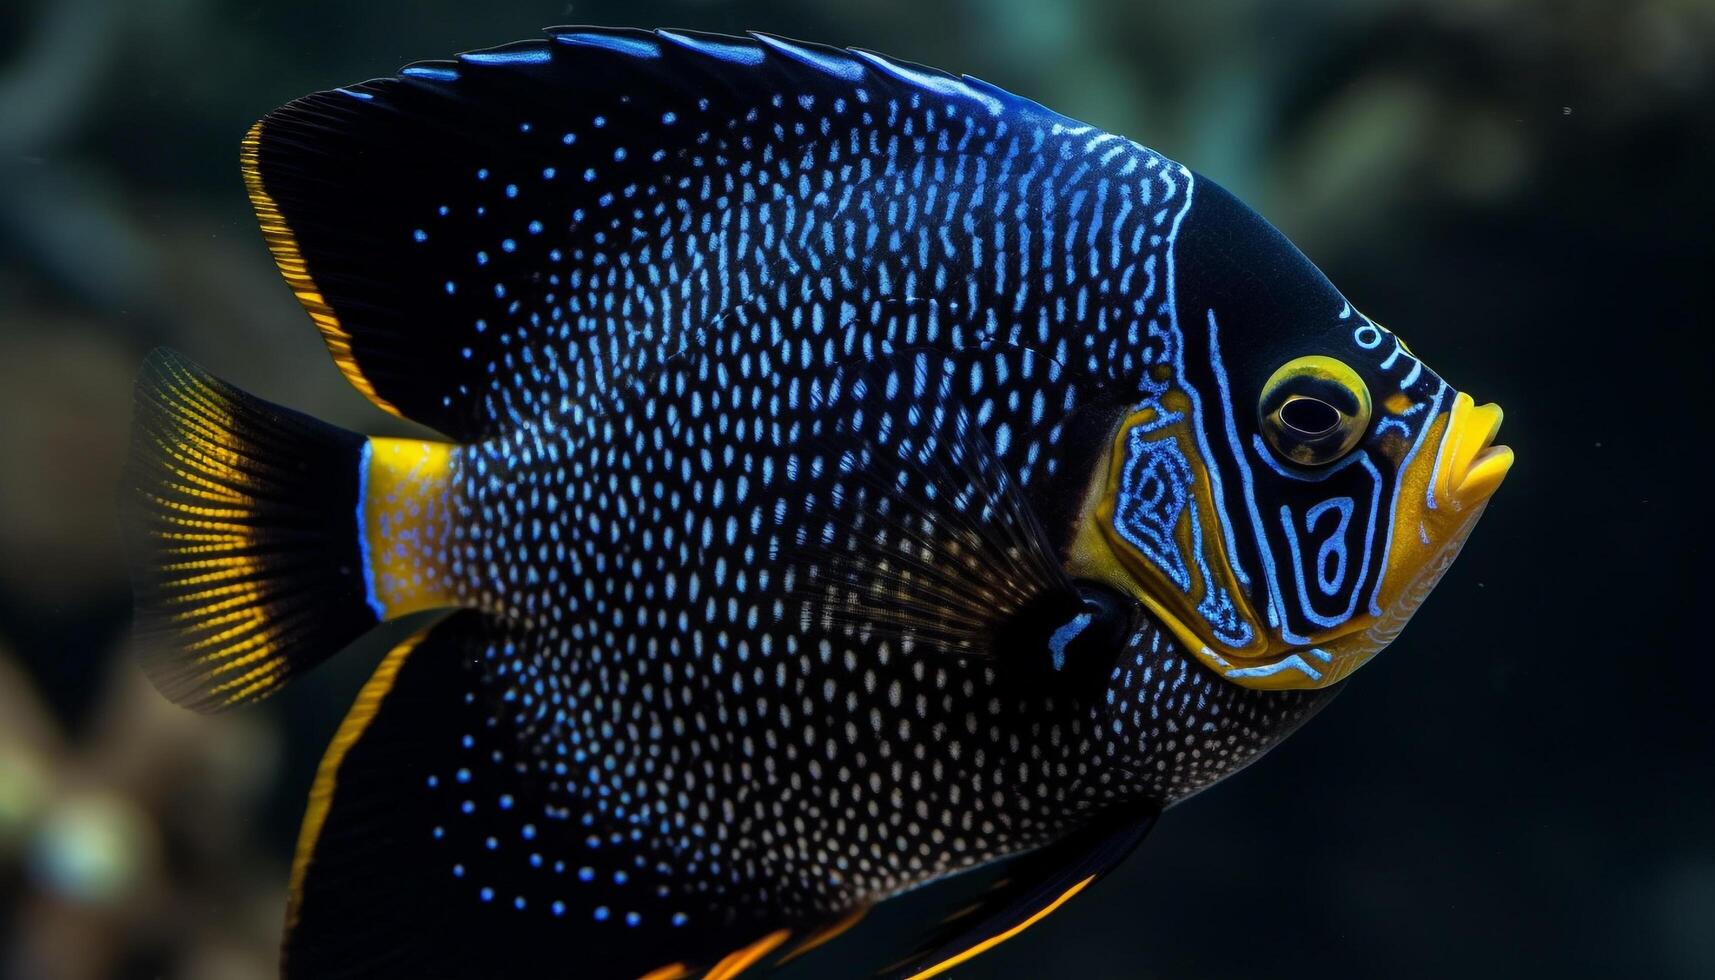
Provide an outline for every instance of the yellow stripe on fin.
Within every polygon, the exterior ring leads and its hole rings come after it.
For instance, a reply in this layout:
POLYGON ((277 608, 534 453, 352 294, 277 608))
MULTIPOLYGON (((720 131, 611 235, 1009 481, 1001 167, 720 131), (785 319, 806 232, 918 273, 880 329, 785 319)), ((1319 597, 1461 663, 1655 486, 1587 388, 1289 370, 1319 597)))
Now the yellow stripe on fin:
POLYGON ((374 404, 395 416, 405 417, 398 408, 380 395, 358 365, 352 346, 352 335, 343 328, 337 315, 308 271, 308 265, 281 210, 265 189, 260 170, 260 151, 263 123, 259 121, 251 127, 242 141, 241 163, 246 189, 267 245, 283 277, 320 331, 335 362, 350 383, 374 404))
POLYGON ((357 516, 364 437, 256 398, 212 376, 176 354, 160 349, 147 358, 137 381, 132 440, 121 503, 136 603, 135 626, 145 672, 163 693, 180 704, 208 712, 259 699, 334 654, 375 624, 378 616, 367 602, 357 516))
POLYGON ((1046 906, 1022 922, 959 953, 910 976, 907 980, 925 980, 943 973, 978 956, 1023 932, 1051 914, 1094 881, 1096 876, 1091 875, 1079 881, 1046 906))
POLYGON ((390 692, 406 659, 434 627, 429 627, 415 634, 391 650, 364 685, 322 757, 310 793, 305 815, 301 825, 289 881, 286 926, 288 932, 297 925, 303 894, 303 884, 336 789, 339 769, 347 754, 362 736, 384 700, 390 692))
POLYGON ((781 929, 771 933, 740 949, 729 954, 717 963, 705 976, 704 980, 732 980, 786 941, 791 934, 788 930, 781 929))
POLYGON ((777 965, 784 965, 840 937, 860 923, 867 915, 870 910, 869 906, 861 906, 808 936, 780 958, 777 965))

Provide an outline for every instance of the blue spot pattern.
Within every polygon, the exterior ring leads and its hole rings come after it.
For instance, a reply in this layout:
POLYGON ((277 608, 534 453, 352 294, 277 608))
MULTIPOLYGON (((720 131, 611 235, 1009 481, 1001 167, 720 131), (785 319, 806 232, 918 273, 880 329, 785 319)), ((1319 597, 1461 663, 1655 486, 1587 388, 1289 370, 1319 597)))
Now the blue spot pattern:
MULTIPOLYGON (((458 526, 435 565, 463 606, 487 612, 491 634, 470 659, 482 668, 431 788, 442 832, 423 842, 473 896, 524 915, 563 916, 603 928, 700 925, 718 910, 759 907, 783 916, 828 914, 1055 839, 1082 824, 1092 805, 1180 799, 1246 762, 1314 698, 1264 698, 1211 677, 1153 633, 1139 632, 1101 704, 1076 709, 1006 687, 991 667, 927 658, 819 620, 795 595, 782 555, 852 527, 884 503, 818 443, 831 426, 910 456, 936 453, 954 417, 969 420, 1025 494, 1040 500, 1069 464, 1066 423, 1095 390, 1119 391, 1128 403, 1160 394, 1181 347, 1169 280, 1174 232, 1190 200, 1191 173, 1145 148, 984 84, 874 57, 778 39, 581 30, 411 70, 408 85, 458 87, 502 72, 524 92, 541 71, 603 78, 586 99, 519 99, 505 145, 475 145, 457 184, 427 194, 396 237, 461 311, 457 382, 437 394, 443 405, 474 405, 490 435, 457 451, 450 505, 458 526)), ((1188 588, 1189 572, 1161 542, 1189 486, 1185 459, 1142 441, 1126 524, 1188 588)), ((1209 602, 1210 620, 1229 628, 1230 599, 1209 602)))
MULTIPOLYGON (((600 879, 634 873, 609 921, 656 912, 651 889, 664 886, 687 914, 706 893, 800 908, 836 908, 1047 839, 1077 816, 1069 800, 1023 816, 1002 800, 936 786, 939 763, 876 766, 943 725, 956 753, 981 752, 996 778, 1022 764, 1052 797, 1097 753, 1070 736, 1055 754, 1014 753, 980 682, 967 695, 951 663, 931 670, 803 624, 774 560, 796 542, 824 535, 861 501, 816 452, 818 421, 838 417, 867 438, 932 447, 947 406, 960 405, 1026 491, 1055 474, 1062 455, 1060 423, 1076 408, 1078 379, 1142 389, 1174 344, 1163 276, 1170 229, 1184 203, 1189 173, 1141 147, 950 77, 772 38, 746 47, 785 75, 743 104, 696 100, 589 105, 583 120, 530 120, 543 162, 585 175, 574 202, 498 154, 463 199, 509 217, 470 249, 458 286, 497 297, 470 341, 486 360, 485 406, 509 431, 461 453, 459 499, 469 522, 446 564, 468 604, 540 625, 486 653, 501 724, 516 730, 553 802, 533 819, 577 822, 600 879), (895 840, 878 855, 856 828, 880 819, 895 840), (918 851, 931 832, 946 835, 947 847, 918 851), (802 808, 827 815, 817 822, 788 816, 802 808)), ((682 56, 687 48, 669 39, 651 51, 682 56)), ((582 34, 547 49, 592 48, 582 34)))

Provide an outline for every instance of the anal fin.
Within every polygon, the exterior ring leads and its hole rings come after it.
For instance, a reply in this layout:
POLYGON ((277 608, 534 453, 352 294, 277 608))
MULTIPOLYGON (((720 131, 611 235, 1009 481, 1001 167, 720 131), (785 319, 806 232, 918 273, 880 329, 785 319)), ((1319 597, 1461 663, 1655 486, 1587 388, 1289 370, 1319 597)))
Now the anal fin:
POLYGON ((1153 809, 1099 813, 1087 826, 1060 841, 1016 859, 989 892, 944 921, 910 956, 881 972, 889 980, 923 980, 943 974, 1018 935, 1071 901, 1130 854, 1153 826, 1157 815, 1153 809))
POLYGON ((495 668, 501 650, 528 648, 540 638, 468 609, 453 614, 390 653, 366 685, 323 759, 303 828, 293 879, 282 975, 292 978, 564 976, 572 963, 577 977, 733 976, 772 955, 800 924, 765 921, 765 914, 739 915, 694 884, 653 837, 603 813, 579 794, 580 781, 557 781, 555 734, 522 725, 508 677, 495 668))

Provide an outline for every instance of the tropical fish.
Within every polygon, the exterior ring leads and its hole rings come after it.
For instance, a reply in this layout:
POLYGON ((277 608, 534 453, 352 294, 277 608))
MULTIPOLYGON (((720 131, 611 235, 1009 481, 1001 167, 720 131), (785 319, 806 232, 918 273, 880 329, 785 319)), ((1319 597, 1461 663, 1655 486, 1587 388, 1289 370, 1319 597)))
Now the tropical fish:
POLYGON ((347 379, 381 409, 436 430, 445 440, 365 437, 258 399, 166 351, 151 355, 139 381, 126 507, 145 669, 170 699, 206 711, 261 700, 380 623, 432 609, 446 612, 383 659, 326 751, 308 805, 290 881, 285 975, 729 977, 820 946, 891 895, 1006 858, 1006 878, 898 956, 891 976, 931 977, 1016 934, 1083 891, 1132 851, 1161 811, 1247 765, 1295 729, 1401 629, 1454 558, 1512 461, 1493 441, 1502 413, 1452 389, 1395 335, 1354 308, 1282 234, 1214 183, 1144 147, 984 83, 875 55, 771 37, 571 27, 301 99, 267 115, 242 141, 243 174, 268 247, 347 379))

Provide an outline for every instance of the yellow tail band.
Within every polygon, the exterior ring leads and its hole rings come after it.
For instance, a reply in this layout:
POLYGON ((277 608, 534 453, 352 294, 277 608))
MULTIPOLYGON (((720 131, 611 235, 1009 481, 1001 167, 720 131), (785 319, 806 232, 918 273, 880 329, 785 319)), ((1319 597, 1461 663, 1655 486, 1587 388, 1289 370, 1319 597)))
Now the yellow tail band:
POLYGON ((416 611, 454 606, 456 597, 445 559, 451 525, 448 496, 457 460, 457 447, 449 443, 411 439, 374 437, 365 444, 360 463, 361 552, 363 557, 368 601, 380 620, 395 619, 416 611))

